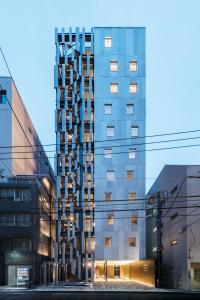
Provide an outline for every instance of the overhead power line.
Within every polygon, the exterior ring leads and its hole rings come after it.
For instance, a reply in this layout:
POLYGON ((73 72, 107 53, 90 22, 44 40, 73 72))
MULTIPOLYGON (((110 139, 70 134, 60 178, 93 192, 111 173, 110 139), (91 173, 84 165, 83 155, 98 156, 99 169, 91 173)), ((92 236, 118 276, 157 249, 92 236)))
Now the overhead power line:
MULTIPOLYGON (((110 139, 99 141, 94 140, 94 143, 107 142, 113 142, 121 140, 134 140, 146 138, 158 137, 183 134, 191 133, 200 132, 200 129, 195 129, 197 130, 192 130, 175 132, 158 134, 142 136, 130 137, 123 138, 117 139, 110 139)), ((20 145, 4 146, 0 146, 0 149, 19 148, 39 147, 42 147, 57 146, 61 144, 51 143, 53 144, 40 144, 24 145, 20 145)), ((139 145, 156 143, 163 142, 167 142, 168 140, 166 141, 162 141, 146 143, 141 143, 137 145, 139 145)), ((84 142, 81 144, 90 144, 90 142, 84 142)), ((99 148, 94 148, 96 149, 105 148, 103 147, 97 147, 99 148)), ((177 141, 179 140, 183 140, 181 139, 177 139, 177 141)), ((77 144, 75 143, 70 143, 73 144, 77 144)), ((193 138, 189 138, 187 139, 191 139, 193 138)), ((196 138, 198 138, 197 136, 196 138)), ((176 141, 175 139, 174 141, 176 141)))
MULTIPOLYGON (((179 149, 184 148, 199 147, 200 145, 200 144, 192 144, 188 145, 176 146, 168 147, 158 148, 146 149, 140 150, 136 150, 134 151, 138 153, 143 152, 148 152, 159 151, 166 150, 179 149)), ((21 159, 39 159, 44 158, 53 159, 56 157, 54 156, 41 156, 39 157, 6 157, 0 158, 0 160, 4 160, 21 159)), ((125 154, 131 153, 128 151, 120 151, 122 152, 118 152, 112 153, 112 155, 125 154)), ((98 153, 93 155, 97 156, 103 156, 106 154, 102 153, 98 153)), ((89 155, 90 154, 85 154, 81 156, 85 156, 88 157, 89 155)), ((60 156, 62 155, 61 153, 60 156)), ((71 157, 73 157, 72 155, 71 157)))
MULTIPOLYGON (((166 140, 157 141, 142 143, 127 144, 119 145, 110 145, 98 147, 94 147, 93 149, 95 150, 99 149, 112 148, 118 148, 125 147, 145 145, 156 144, 165 143, 181 141, 190 140, 199 139, 200 137, 200 136, 196 136, 198 137, 192 137, 176 139, 166 140)), ((28 154, 37 152, 41 152, 41 150, 35 150, 34 152, 30 151, 20 151, 4 152, 0 152, 0 154, 4 155, 7 154, 28 154)), ((56 152, 56 149, 52 150, 45 150, 45 152, 56 152)), ((14 145, 13 147, 15 147, 14 145)))

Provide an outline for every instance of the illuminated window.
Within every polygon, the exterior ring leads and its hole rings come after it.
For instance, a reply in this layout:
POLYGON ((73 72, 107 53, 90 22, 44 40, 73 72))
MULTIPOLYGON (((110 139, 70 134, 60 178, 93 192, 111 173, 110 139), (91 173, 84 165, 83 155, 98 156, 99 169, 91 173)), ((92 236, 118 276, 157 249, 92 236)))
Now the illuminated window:
POLYGON ((113 225, 114 223, 114 219, 113 215, 108 215, 107 218, 107 224, 109 225, 113 225))
POLYGON ((105 104, 104 107, 104 114, 112 114, 112 104, 105 104))
POLYGON ((130 94, 131 93, 137 93, 137 83, 131 83, 129 87, 130 94))
POLYGON ((126 113, 129 114, 133 114, 134 110, 134 105, 132 104, 127 104, 126 107, 126 113))
POLYGON ((112 47, 112 37, 108 36, 106 37, 104 37, 104 47, 108 48, 112 47))
POLYGON ((128 246, 131 247, 136 247, 136 237, 129 237, 128 240, 128 246))
POLYGON ((113 93, 118 93, 118 83, 111 83, 110 86, 110 92, 113 93))
POLYGON ((130 148, 129 151, 129 159, 135 159, 136 157, 136 149, 132 148, 130 148))
POLYGON ((104 195, 104 197, 105 201, 109 201, 107 202, 112 201, 112 193, 110 192, 106 192, 104 195))
POLYGON ((137 70, 137 61, 130 61, 129 66, 129 70, 132 72, 136 72, 137 70))
POLYGON ((107 126, 107 136, 110 137, 114 136, 114 126, 107 126))
POLYGON ((114 71, 112 72, 118 71, 118 62, 116 61, 111 61, 110 64, 110 71, 114 71))
POLYGON ((178 240, 176 239, 177 240, 173 240, 170 242, 171 246, 177 245, 178 244, 178 240))
POLYGON ((90 216, 86 216, 85 223, 85 231, 90 231, 90 216))
POLYGON ((131 126, 131 136, 133 137, 137 137, 139 134, 139 127, 135 126, 131 126))
POLYGON ((132 180, 133 178, 133 171, 132 170, 128 170, 127 173, 127 180, 132 180))
POLYGON ((115 178, 115 172, 113 171, 107 171, 107 180, 114 180, 115 178))
POLYGON ((129 195, 129 200, 131 203, 135 203, 134 202, 136 198, 136 193, 134 192, 130 192, 129 195))
POLYGON ((112 158, 112 148, 105 148, 104 151, 104 158, 108 159, 112 158))
POLYGON ((132 216, 131 217, 131 223, 136 225, 137 223, 137 217, 138 216, 134 215, 132 216))
POLYGON ((111 248, 112 246, 112 237, 106 237, 104 241, 104 246, 107 248, 111 248))

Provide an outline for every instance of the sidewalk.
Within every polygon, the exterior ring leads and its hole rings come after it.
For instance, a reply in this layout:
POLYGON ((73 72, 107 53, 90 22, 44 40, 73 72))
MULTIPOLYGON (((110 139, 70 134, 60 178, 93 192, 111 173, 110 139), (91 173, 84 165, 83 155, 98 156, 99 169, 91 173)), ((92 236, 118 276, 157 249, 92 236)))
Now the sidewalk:
POLYGON ((76 283, 77 284, 64 282, 57 285, 52 284, 48 285, 43 285, 33 286, 32 288, 20 287, 16 287, 0 286, 0 291, 16 291, 23 290, 39 292, 78 292, 76 293, 83 292, 130 292, 161 293, 188 293, 192 292, 196 293, 200 291, 190 291, 174 289, 163 289, 152 287, 146 286, 142 284, 138 283, 131 281, 133 282, 106 282, 108 283, 102 282, 95 282, 94 285, 90 284, 85 284, 84 282, 76 283))

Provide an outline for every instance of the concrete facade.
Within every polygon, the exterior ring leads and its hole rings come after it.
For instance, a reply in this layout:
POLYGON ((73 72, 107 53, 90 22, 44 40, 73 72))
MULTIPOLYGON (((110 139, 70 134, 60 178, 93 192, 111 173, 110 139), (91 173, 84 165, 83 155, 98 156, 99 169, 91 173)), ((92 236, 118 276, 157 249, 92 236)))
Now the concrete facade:
POLYGON ((137 198, 144 198, 145 194, 145 152, 142 152, 145 148, 145 145, 134 145, 145 142, 145 138, 139 139, 135 138, 131 139, 131 126, 138 126, 140 138, 145 136, 145 28, 98 28, 97 26, 94 30, 94 81, 95 103, 95 123, 94 136, 95 141, 107 141, 101 143, 95 142, 95 149, 95 189, 96 208, 95 219, 95 233, 96 243, 95 260, 137 260, 145 257, 145 224, 144 219, 138 218, 137 224, 131 224, 131 217, 133 214, 140 217, 145 214, 138 208, 144 208, 144 202, 138 202, 137 198), (136 152, 136 156, 133 160, 129 158, 129 148, 132 147, 141 152, 136 152), (106 132, 107 126, 114 126, 114 137, 108 137, 106 132), (107 48, 104 45, 104 37, 112 37, 112 46, 107 48), (111 93, 109 85, 113 83, 118 83, 118 93, 111 93), (112 237, 112 248, 105 248, 105 237, 112 237), (110 147, 112 150, 111 158, 105 158, 103 150, 110 147), (130 71, 130 61, 137 61, 137 71, 130 71), (137 93, 130 93, 130 83, 137 83, 137 93), (128 240, 131 237, 136 238, 136 247, 129 247, 128 240), (104 109, 107 104, 112 105, 112 114, 105 114, 104 109), (118 66, 118 71, 112 71, 110 65, 112 61, 117 62, 118 66), (107 180, 107 171, 114 171, 114 180, 107 180), (131 169, 134 173, 133 179, 127 181, 127 171, 131 169), (129 196, 130 192, 134 192, 136 198, 135 203, 130 203, 129 196), (113 214, 114 221, 112 226, 108 224, 107 219, 109 214, 113 214), (109 202, 105 202, 105 193, 110 192, 113 200, 109 202), (133 113, 127 114, 127 105, 133 105, 133 113), (130 210, 135 209, 134 211, 117 212, 117 210, 130 210), (103 203, 105 207, 97 205, 103 203), (98 214, 98 210, 103 211, 98 214))
POLYGON ((31 272, 31 281, 35 283, 44 281, 43 270, 47 265, 43 266, 43 263, 51 263, 53 256, 53 251, 52 246, 55 234, 55 227, 53 211, 55 196, 55 182, 52 168, 30 118, 12 78, 8 77, 0 77, 0 204, 0 284, 16 285, 20 283, 18 279, 23 277, 23 272, 31 272))
POLYGON ((0 77, 0 93, 2 101, 0 101, 0 152, 1 156, 0 161, 0 169, 3 169, 2 176, 14 176, 20 174, 26 175, 37 174, 47 174, 52 171, 51 167, 32 122, 18 91, 15 85, 10 77, 0 77), (22 152, 16 154, 11 152, 22 152))
POLYGON ((187 289, 200 289, 200 262, 199 249, 200 245, 199 220, 200 209, 198 204, 200 192, 200 166, 174 165, 166 165, 147 194, 148 199, 147 220, 147 256, 156 258, 157 266, 156 276, 158 285, 163 287, 187 289))

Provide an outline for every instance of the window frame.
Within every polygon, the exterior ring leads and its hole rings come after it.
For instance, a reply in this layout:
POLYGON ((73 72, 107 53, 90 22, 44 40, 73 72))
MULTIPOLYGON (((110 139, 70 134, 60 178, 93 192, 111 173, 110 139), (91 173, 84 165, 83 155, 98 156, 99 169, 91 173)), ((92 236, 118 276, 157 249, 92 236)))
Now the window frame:
POLYGON ((112 115, 112 104, 110 104, 106 103, 105 105, 104 103, 104 115, 112 115), (111 110, 106 111, 106 109, 110 108, 109 109, 111 110))
POLYGON ((131 137, 138 137, 139 135, 139 126, 133 126, 135 125, 131 126, 131 137), (135 130, 137 134, 133 134, 134 130, 135 130))
POLYGON ((111 60, 110 63, 110 71, 113 72, 118 72, 119 68, 118 69, 119 64, 117 60, 111 60))
POLYGON ((127 177, 128 182, 129 181, 134 179, 134 171, 132 170, 128 170, 126 171, 127 177), (129 178, 129 176, 131 173, 131 178, 129 178))
POLYGON ((136 149, 134 148, 129 148, 128 158, 131 159, 136 159, 136 149))
POLYGON ((104 237, 104 248, 112 248, 112 237, 104 237), (108 243, 110 245, 107 245, 107 241, 108 243))
POLYGON ((114 225, 114 214, 108 214, 107 217, 107 225, 114 225))
POLYGON ((112 37, 110 36, 105 36, 104 39, 104 48, 111 48, 112 46, 112 37))
POLYGON ((126 105, 126 114, 129 115, 133 115, 134 113, 134 104, 128 103, 126 105), (131 106, 131 112, 129 112, 129 111, 128 107, 129 109, 131 106))
POLYGON ((111 170, 107 170, 107 180, 112 181, 116 180, 115 179, 115 171, 111 170), (108 174, 113 174, 113 176, 110 176, 109 178, 108 174))
POLYGON ((114 82, 113 82, 111 83, 110 84, 110 93, 113 94, 117 94, 119 90, 118 87, 118 83, 114 82))
POLYGON ((129 192, 128 195, 129 202, 133 204, 135 201, 136 197, 136 193, 134 192, 129 192), (134 197, 131 197, 131 195, 134 195, 134 197))
POLYGON ((115 135, 115 126, 109 125, 107 125, 106 136, 109 137, 114 137, 115 135), (107 134, 109 133, 109 129, 110 131, 112 129, 113 134, 107 134))
POLYGON ((129 84, 129 93, 132 94, 137 94, 138 90, 138 84, 135 82, 133 82, 129 84))
POLYGON ((136 60, 130 60, 129 63, 129 71, 132 72, 137 72, 138 70, 138 61, 136 60), (136 68, 133 67, 133 70, 131 66, 132 64, 136 64, 133 66, 136 66, 136 68))
POLYGON ((112 157, 112 148, 110 147, 106 147, 108 148, 104 148, 104 158, 107 159, 111 159, 112 157), (107 153, 105 152, 108 151, 107 153))
POLYGON ((136 246, 136 237, 128 237, 128 247, 135 248, 136 246))
POLYGON ((107 202, 111 202, 112 200, 112 192, 105 192, 104 195, 104 201, 107 202), (110 198, 105 196, 109 194, 111 197, 110 198))

